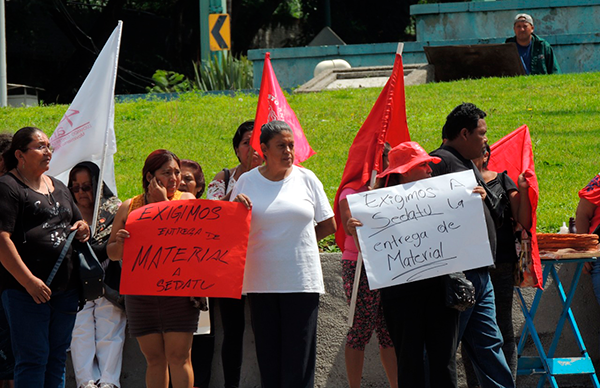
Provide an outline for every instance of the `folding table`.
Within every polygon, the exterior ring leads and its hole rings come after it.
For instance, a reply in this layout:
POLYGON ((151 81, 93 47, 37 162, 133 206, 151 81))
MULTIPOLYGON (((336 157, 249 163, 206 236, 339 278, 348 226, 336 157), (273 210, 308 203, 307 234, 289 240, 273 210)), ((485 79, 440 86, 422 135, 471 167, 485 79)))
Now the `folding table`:
POLYGON ((595 261, 596 257, 600 256, 600 252, 579 252, 574 253, 543 255, 541 261, 543 269, 543 287, 545 288, 548 276, 551 275, 563 306, 551 344, 547 351, 543 347, 534 323, 534 319, 543 293, 541 289, 537 290, 530 309, 524 299, 520 288, 516 288, 521 309, 525 318, 525 324, 518 345, 518 362, 517 375, 523 375, 540 374, 537 387, 542 388, 547 379, 552 387, 558 387, 555 376, 563 375, 586 374, 590 376, 593 387, 600 388, 600 384, 596 375, 594 367, 584 344, 574 316, 570 307, 585 263, 595 261), (580 356, 558 358, 554 356, 565 322, 569 323, 580 351, 580 356), (563 263, 576 263, 577 265, 567 295, 564 289, 556 267, 563 263), (522 356, 528 335, 531 336, 539 356, 522 356))

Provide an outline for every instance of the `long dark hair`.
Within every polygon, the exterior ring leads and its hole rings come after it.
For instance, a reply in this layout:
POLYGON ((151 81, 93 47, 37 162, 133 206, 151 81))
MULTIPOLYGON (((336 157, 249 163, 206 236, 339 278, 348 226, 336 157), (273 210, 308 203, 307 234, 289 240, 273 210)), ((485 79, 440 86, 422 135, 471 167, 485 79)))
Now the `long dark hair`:
POLYGON ((11 145, 9 149, 2 154, 5 165, 7 172, 17 167, 18 163, 15 153, 18 150, 25 152, 27 151, 29 143, 33 140, 34 134, 38 132, 43 132, 42 130, 36 127, 23 127, 16 132, 13 136, 11 145))
POLYGON ((402 178, 401 174, 397 173, 391 173, 381 178, 377 178, 376 182, 374 186, 375 189, 385 187, 390 187, 398 185, 402 183, 402 178))
POLYGON ((179 158, 172 152, 165 149, 159 149, 154 151, 146 158, 144 166, 142 172, 142 176, 144 192, 146 192, 149 184, 145 176, 149 173, 153 174, 157 170, 166 163, 172 160, 175 160, 178 166, 181 167, 181 163, 179 158))

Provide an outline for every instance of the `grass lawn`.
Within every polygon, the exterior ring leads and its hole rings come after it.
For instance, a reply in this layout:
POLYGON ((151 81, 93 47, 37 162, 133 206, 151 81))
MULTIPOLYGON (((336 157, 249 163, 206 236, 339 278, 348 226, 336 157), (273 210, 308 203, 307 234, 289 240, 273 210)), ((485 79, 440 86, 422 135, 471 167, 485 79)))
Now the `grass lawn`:
MULTIPOLYGON (((600 148, 600 73, 575 74, 471 80, 406 87, 406 106, 411 137, 430 152, 441 143, 441 128, 448 113, 461 102, 471 102, 487 112, 488 136, 492 143, 523 124, 529 125, 534 147, 536 170, 540 186, 540 202, 538 210, 538 230, 542 232, 557 231, 562 222, 574 215, 578 200, 577 192, 599 171, 597 152, 600 148)), ((141 169, 145 158, 153 149, 164 148, 172 150, 180 157, 200 161, 208 181, 224 167, 234 167, 237 161, 231 147, 231 138, 238 124, 255 116, 257 95, 211 96, 187 94, 174 101, 139 101, 116 104, 115 120, 118 151, 115 157, 117 182, 120 198, 125 199, 141 192, 141 169)), ((295 111, 310 143, 317 154, 303 164, 313 170, 322 181, 329 198, 333 200, 346 160, 348 148, 379 94, 380 89, 355 89, 288 96, 288 102, 295 111)), ((30 125, 39 127, 50 135, 66 110, 66 105, 41 107, 0 109, 0 131, 14 132, 21 127, 30 125)))

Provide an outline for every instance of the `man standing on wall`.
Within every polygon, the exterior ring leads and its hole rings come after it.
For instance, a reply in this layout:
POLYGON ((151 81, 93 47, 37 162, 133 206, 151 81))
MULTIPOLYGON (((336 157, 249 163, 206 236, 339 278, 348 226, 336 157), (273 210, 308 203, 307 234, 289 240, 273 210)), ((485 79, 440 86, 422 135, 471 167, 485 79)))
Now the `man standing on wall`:
POLYGON ((557 62, 552 48, 548 42, 534 34, 534 26, 532 17, 526 13, 517 14, 514 20, 514 28, 515 36, 507 39, 506 43, 515 42, 525 70, 528 75, 547 74, 553 74, 560 73, 560 68, 557 62))

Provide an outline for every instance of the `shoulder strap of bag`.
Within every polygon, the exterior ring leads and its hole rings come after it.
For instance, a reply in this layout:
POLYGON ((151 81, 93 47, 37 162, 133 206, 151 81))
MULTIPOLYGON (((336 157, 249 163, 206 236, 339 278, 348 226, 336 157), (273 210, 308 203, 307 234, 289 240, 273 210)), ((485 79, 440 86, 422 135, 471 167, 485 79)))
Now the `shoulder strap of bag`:
POLYGON ((57 261, 54 267, 45 283, 49 287, 65 257, 77 231, 78 230, 75 230, 70 233, 68 237, 57 261))
POLYGON ((227 191, 231 174, 230 170, 226 168, 223 169, 224 174, 225 190, 225 194, 227 194, 227 191))

